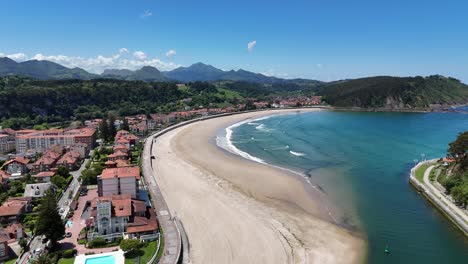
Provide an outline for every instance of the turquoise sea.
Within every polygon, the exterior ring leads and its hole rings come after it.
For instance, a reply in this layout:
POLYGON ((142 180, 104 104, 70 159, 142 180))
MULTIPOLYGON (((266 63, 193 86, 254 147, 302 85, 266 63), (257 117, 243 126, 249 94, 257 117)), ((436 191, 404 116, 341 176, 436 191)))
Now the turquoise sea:
POLYGON ((409 169, 414 165, 415 160, 437 158, 445 155, 448 143, 454 140, 459 132, 468 130, 468 115, 457 113, 372 113, 323 111, 317 112, 273 116, 267 119, 255 120, 232 127, 231 143, 249 158, 294 170, 310 177, 310 182, 324 192, 332 204, 344 214, 340 216, 340 221, 349 228, 363 232, 368 239, 368 263, 468 263, 468 239, 408 184, 409 169), (385 256, 384 251, 387 244, 392 253, 385 256))

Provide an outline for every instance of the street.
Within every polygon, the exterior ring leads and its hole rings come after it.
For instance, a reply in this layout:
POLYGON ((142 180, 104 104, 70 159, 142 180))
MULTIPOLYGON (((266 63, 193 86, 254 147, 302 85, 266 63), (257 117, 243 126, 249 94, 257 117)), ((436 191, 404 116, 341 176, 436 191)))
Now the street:
MULTIPOLYGON (((70 204, 73 199, 79 190, 81 186, 79 179, 83 170, 85 169, 86 163, 91 159, 85 159, 81 166, 78 170, 69 173, 73 176, 73 179, 69 185, 64 191, 61 197, 57 203, 59 210, 64 210, 61 214, 62 219, 65 219, 67 215, 70 210, 70 204), (68 198, 71 192, 73 194, 71 199, 68 198)), ((44 250, 45 245, 42 241, 44 236, 35 236, 31 242, 30 245, 29 251, 22 254, 16 263, 20 264, 24 264, 28 263, 32 256, 34 258, 34 251, 38 249, 44 250)), ((92 150, 89 155, 92 156, 92 150)))

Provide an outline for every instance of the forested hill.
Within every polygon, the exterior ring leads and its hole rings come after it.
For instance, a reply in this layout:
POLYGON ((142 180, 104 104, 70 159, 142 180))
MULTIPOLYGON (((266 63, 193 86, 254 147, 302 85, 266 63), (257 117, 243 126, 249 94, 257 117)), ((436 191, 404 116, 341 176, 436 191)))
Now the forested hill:
POLYGON ((468 102, 468 86, 453 78, 449 78, 437 75, 426 77, 391 77, 385 76, 365 78, 343 81, 325 84, 320 88, 319 92, 330 105, 342 107, 383 108, 425 108, 437 106, 443 106, 466 103, 468 102))

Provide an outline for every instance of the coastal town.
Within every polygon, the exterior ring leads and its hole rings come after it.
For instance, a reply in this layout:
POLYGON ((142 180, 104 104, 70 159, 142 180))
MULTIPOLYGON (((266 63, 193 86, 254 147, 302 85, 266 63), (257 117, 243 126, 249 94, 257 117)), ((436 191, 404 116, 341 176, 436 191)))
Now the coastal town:
MULTIPOLYGON (((243 105, 225 108, 209 108, 187 109, 166 114, 162 113, 86 120, 81 123, 73 123, 68 127, 14 130, 10 128, 0 129, 0 151, 3 158, 0 168, 0 220, 2 225, 0 229, 0 261, 7 263, 30 263, 41 258, 56 258, 59 263, 84 263, 94 254, 109 256, 119 259, 116 263, 154 263, 167 255, 169 257, 176 253, 163 250, 164 240, 160 226, 165 210, 157 210, 162 202, 151 195, 157 196, 147 182, 153 183, 154 179, 145 179, 145 175, 142 171, 143 145, 147 136, 182 122, 217 115, 230 114, 250 109, 287 108, 301 106, 318 106, 322 104, 320 97, 311 97, 279 98, 273 103, 254 101, 249 106, 243 105), (40 229, 44 220, 41 216, 45 201, 50 201, 51 196, 56 206, 56 212, 60 219, 64 236, 57 238, 50 237, 46 231, 40 229)), ((169 249, 170 238, 166 238, 166 245, 169 249)))

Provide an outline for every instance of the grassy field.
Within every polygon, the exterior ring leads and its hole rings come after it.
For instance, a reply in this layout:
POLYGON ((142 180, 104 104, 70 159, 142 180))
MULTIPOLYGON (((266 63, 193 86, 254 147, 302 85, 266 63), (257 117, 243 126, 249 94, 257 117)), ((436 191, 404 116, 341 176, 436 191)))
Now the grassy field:
POLYGON ((74 256, 73 258, 63 258, 59 259, 58 264, 73 264, 75 260, 74 256))
POLYGON ((420 166, 415 172, 415 176, 418 180, 418 182, 419 180, 422 184, 423 182, 424 173, 429 166, 428 164, 424 164, 420 166))
POLYGON ((17 258, 12 258, 14 259, 11 259, 5 262, 5 264, 14 264, 16 262, 17 258))

